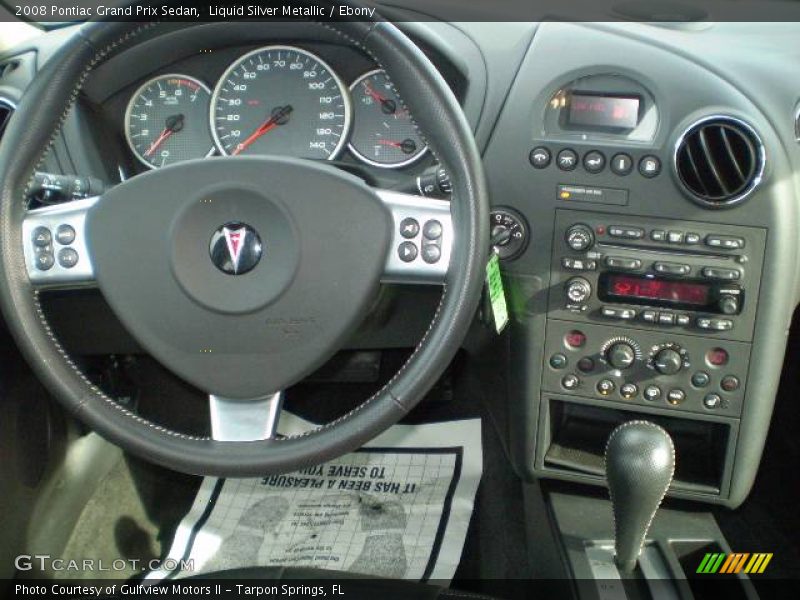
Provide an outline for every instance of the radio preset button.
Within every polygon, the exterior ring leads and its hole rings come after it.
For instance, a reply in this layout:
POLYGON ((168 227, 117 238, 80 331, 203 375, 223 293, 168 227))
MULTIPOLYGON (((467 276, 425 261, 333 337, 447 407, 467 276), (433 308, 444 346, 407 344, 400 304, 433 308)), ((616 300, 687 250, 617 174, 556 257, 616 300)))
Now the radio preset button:
POLYGON ((691 270, 690 265, 671 262, 655 262, 653 265, 653 269, 660 274, 677 275, 684 276, 690 274, 691 270))
POLYGON ((711 234, 705 238, 705 243, 708 247, 727 249, 741 249, 745 247, 745 242, 744 238, 711 234))
POLYGON ((670 325, 670 326, 675 324, 675 314, 671 313, 662 312, 658 314, 658 323, 661 325, 670 325))
POLYGON ((661 242, 666 241, 667 237, 666 231, 662 230, 653 230, 650 234, 650 238, 652 241, 661 242))
POLYGON ((687 233, 685 237, 685 243, 688 245, 695 245, 700 243, 701 239, 700 234, 694 233, 687 233))
POLYGON ((634 309, 610 307, 604 306, 601 310, 601 314, 603 317, 616 319, 631 320, 635 318, 637 313, 634 309))
POLYGON ((691 319, 689 315, 685 314, 680 314, 676 316, 676 324, 680 326, 689 326, 691 321, 691 319))
POLYGON ((638 240, 644 238, 645 232, 643 229, 634 227, 626 227, 613 225, 608 228, 609 236, 617 238, 638 240))
POLYGON ((642 264, 641 260, 623 257, 607 256, 604 262, 607 267, 623 270, 637 270, 641 268, 642 264))
POLYGON ((733 329, 733 321, 729 319, 711 319, 711 329, 717 331, 727 331, 733 329))
POLYGON ((683 243, 684 239, 684 233, 680 231, 669 231, 667 234, 667 241, 672 244, 679 244, 683 243))
POLYGON ((705 278, 712 279, 730 281, 740 280, 741 271, 734 269, 728 269, 712 267, 704 267, 702 270, 702 274, 705 278))
POLYGON ((641 319, 646 322, 655 323, 657 319, 658 313, 655 311, 650 310, 646 310, 641 313, 641 319))

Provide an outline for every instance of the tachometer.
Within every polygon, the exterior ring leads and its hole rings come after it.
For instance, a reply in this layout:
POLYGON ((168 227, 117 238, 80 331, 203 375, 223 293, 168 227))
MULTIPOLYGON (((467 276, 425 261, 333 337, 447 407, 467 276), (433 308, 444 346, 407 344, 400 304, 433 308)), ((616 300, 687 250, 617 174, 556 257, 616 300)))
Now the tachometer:
POLYGON ((136 90, 128 104, 125 117, 125 132, 128 143, 136 158, 151 169, 191 159, 205 157, 213 151, 214 146, 207 118, 210 101, 210 90, 205 84, 194 78, 179 74, 160 75, 149 80, 136 90))
POLYGON ((246 54, 231 65, 221 77, 212 95, 210 116, 213 136, 219 151, 227 155, 259 155, 270 154, 329 160, 336 158, 345 143, 351 120, 351 107, 347 90, 335 72, 319 57, 303 49, 287 46, 269 46, 246 54))
POLYGON ((351 151, 361 160, 371 165, 386 168, 399 168, 413 163, 426 152, 427 147, 421 138, 408 112, 403 106, 385 72, 379 69, 365 73, 350 86, 354 104, 354 124, 349 146, 351 151))

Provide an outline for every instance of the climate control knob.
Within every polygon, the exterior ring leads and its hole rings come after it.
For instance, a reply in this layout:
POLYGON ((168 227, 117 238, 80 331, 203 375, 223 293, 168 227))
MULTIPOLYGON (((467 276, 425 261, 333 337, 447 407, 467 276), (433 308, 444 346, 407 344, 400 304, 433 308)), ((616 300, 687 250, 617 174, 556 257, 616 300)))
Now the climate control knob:
POLYGON ((653 366, 660 374, 667 375, 673 375, 679 372, 683 366, 683 358, 680 353, 680 352, 672 348, 665 348, 657 352, 657 353, 653 358, 653 366))
POLYGON ((566 297, 569 304, 583 304, 591 297, 592 291, 592 287, 588 280, 581 277, 574 277, 567 281, 565 288, 566 297))
POLYGON ((580 252, 586 251, 593 246, 595 239, 593 231, 589 226, 581 224, 575 224, 568 228, 565 236, 565 240, 567 244, 573 251, 580 252))
POLYGON ((606 360, 612 368, 623 370, 628 368, 633 364, 636 359, 636 352, 633 346, 626 342, 618 342, 610 346, 606 352, 606 360))

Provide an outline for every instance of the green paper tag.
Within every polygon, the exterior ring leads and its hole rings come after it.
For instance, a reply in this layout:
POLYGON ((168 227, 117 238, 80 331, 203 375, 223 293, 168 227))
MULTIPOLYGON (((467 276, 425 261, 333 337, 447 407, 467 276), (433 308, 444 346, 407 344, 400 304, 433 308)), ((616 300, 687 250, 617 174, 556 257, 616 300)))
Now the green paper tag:
POLYGON ((486 280, 493 317, 497 333, 499 334, 504 330, 508 323, 508 314, 506 301, 499 264, 499 259, 497 254, 493 252, 486 268, 486 280))

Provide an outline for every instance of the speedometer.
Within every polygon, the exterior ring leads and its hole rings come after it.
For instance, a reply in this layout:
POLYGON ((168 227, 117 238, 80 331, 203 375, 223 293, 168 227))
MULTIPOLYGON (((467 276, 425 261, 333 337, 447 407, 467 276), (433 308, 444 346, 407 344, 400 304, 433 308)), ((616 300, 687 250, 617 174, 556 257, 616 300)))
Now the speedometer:
POLYGON ((351 106, 347 89, 334 71, 319 57, 305 50, 289 46, 269 46, 248 53, 232 64, 221 77, 212 95, 210 116, 213 137, 220 152, 227 155, 262 155, 269 154, 331 160, 337 157, 345 143, 351 121, 351 106))

